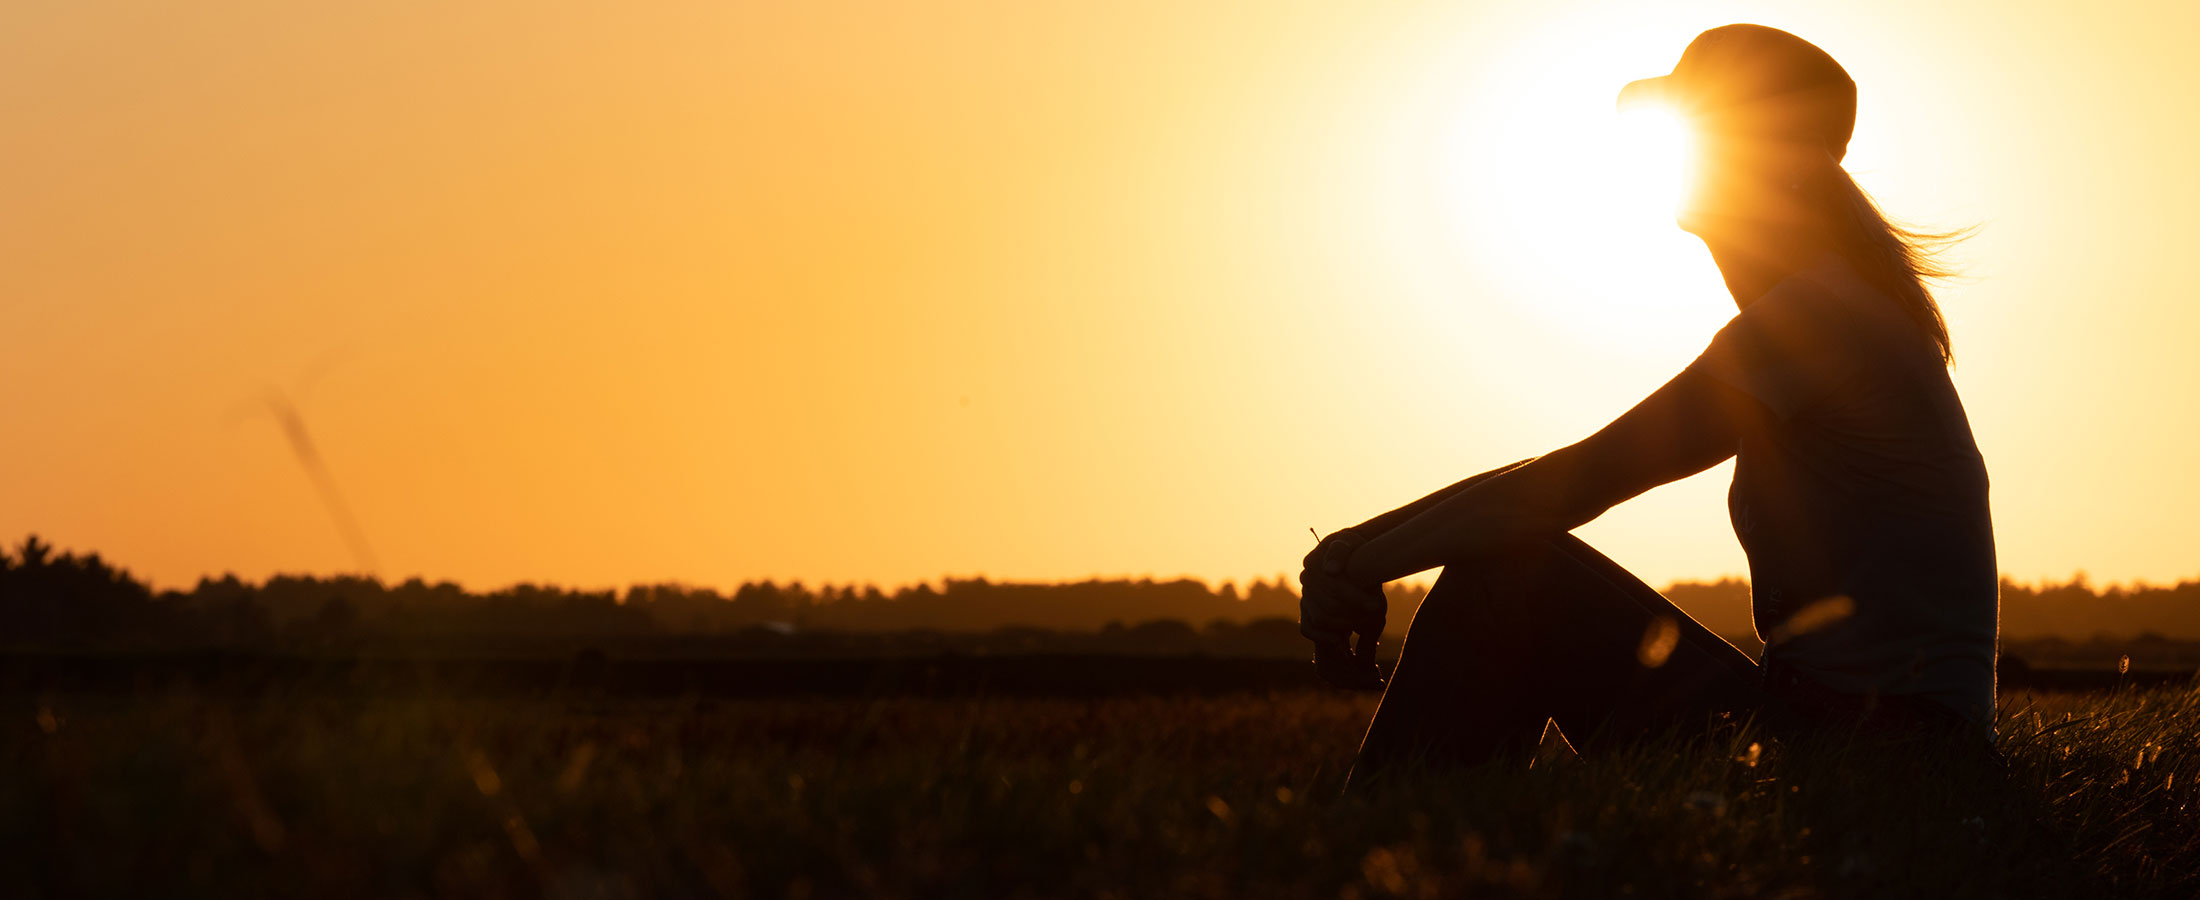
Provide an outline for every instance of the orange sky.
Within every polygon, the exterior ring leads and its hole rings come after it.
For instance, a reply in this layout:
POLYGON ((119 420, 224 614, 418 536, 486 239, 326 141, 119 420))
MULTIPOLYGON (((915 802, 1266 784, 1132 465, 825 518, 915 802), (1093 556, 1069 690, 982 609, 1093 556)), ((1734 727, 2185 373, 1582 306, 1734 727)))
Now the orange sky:
MULTIPOLYGON (((1862 112, 1849 166, 1892 212, 1927 225, 1982 225, 1957 256, 1971 277, 1944 290, 1964 395, 1991 473, 2003 569, 2017 576, 2170 581, 2200 573, 2200 480, 2192 477, 2200 308, 2180 263, 2199 240, 2197 7, 2173 2, 2125 20, 2069 3, 1406 3, 941 3, 81 2, 0 8, 0 541, 28 534, 103 553, 168 587, 211 573, 334 572, 358 567, 264 401, 272 389, 295 401, 388 577, 609 586, 668 579, 720 586, 759 577, 897 583, 954 574, 1040 580, 1129 573, 1238 578, 1289 571, 1312 538, 1467 474, 1578 439, 1663 382, 1733 310, 1700 246, 1624 194, 1643 179, 1610 106, 1622 82, 1666 71, 1694 32, 1735 20, 1786 27, 1828 48, 1859 80, 1862 112)), ((1724 467, 1618 508, 1582 533, 1653 583, 1744 570, 1723 513, 1724 467)))

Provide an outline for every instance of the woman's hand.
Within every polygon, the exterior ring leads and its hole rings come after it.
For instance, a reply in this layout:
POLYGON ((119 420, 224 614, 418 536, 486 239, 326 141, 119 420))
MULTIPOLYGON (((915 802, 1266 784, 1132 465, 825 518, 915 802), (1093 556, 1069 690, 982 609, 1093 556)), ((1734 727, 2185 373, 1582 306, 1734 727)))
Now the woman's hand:
POLYGON ((1301 633, 1315 644, 1315 662, 1319 675, 1334 685, 1350 689, 1379 690, 1384 683, 1375 664, 1375 650, 1387 620, 1387 600, 1379 584, 1357 584, 1342 575, 1348 556, 1365 540, 1350 529, 1343 529, 1320 542, 1305 560, 1306 567, 1301 574, 1301 633))
POLYGON ((1358 690, 1381 690, 1385 683, 1375 662, 1376 647, 1387 619, 1387 601, 1379 587, 1354 585, 1313 570, 1302 571, 1301 633, 1315 644, 1314 662, 1318 673, 1333 686, 1358 690))

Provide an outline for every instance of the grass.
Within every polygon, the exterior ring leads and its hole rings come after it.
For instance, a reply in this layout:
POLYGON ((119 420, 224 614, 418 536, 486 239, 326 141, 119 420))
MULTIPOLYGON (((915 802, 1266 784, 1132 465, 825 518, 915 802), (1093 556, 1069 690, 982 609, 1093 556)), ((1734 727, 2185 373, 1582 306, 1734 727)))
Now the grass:
POLYGON ((1934 755, 1827 742, 1775 744, 1740 725, 1592 759, 1554 753, 1345 796, 1338 789, 1373 699, 1332 693, 1090 699, 681 700, 287 697, 224 700, 178 689, 128 696, 7 696, 0 716, 0 891, 12 896, 364 896, 1137 897, 1634 896, 1639 897, 2192 896, 2200 887, 2200 820, 2191 808, 2200 776, 2200 695, 2180 688, 2008 699, 2001 724, 2006 776, 1967 770, 1934 755))

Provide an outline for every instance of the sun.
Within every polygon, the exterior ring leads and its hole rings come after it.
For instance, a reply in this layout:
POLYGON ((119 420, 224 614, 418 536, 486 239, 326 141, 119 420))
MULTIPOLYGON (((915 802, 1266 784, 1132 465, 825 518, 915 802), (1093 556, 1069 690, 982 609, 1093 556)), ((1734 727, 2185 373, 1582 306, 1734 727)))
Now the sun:
POLYGON ((1611 200, 1624 214, 1638 219, 1646 215, 1675 216, 1689 191, 1692 133, 1680 117, 1670 109, 1652 106, 1632 109, 1616 114, 1614 157, 1620 164, 1621 176, 1612 187, 1611 200))
POLYGON ((1617 112, 1615 97, 1628 80, 1660 74, 1660 70, 1606 61, 1590 52, 1570 61, 1541 58, 1517 78, 1468 99, 1453 115, 1456 124, 1443 152, 1446 163, 1444 205, 1458 253, 1471 260, 1479 274, 1503 286, 1504 296, 1482 302, 1501 303, 1591 349, 1661 358, 1701 346, 1734 310, 1700 241, 1680 230, 1674 219, 1687 191, 1691 157, 1690 130, 1673 112, 1655 106, 1617 112))

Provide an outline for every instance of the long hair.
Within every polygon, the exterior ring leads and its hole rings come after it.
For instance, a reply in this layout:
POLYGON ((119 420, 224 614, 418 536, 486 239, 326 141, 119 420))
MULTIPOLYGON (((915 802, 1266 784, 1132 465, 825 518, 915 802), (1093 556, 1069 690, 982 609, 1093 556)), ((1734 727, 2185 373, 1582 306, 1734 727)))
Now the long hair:
POLYGON ((1842 251, 1870 283, 1899 302, 1918 328, 1934 343, 1944 363, 1954 362, 1946 321, 1926 282, 1953 278, 1957 273, 1941 256, 1953 244, 1972 235, 1973 227, 1939 232, 1914 229, 1891 220, 1845 170, 1835 165, 1829 178, 1833 209, 1829 210, 1834 236, 1842 251))

